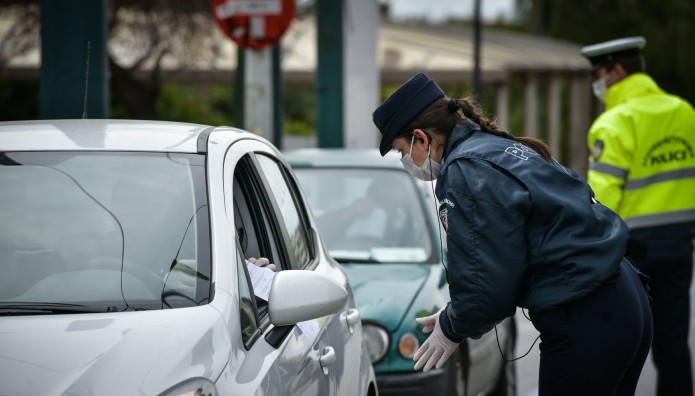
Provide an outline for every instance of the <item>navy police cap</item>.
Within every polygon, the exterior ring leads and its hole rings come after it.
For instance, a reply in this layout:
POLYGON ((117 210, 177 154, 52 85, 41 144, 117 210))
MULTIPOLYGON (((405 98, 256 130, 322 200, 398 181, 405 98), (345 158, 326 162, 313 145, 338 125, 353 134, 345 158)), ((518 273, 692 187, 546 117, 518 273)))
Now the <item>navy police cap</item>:
POLYGON ((421 112, 438 99, 444 97, 444 93, 436 83, 423 73, 418 73, 412 77, 402 85, 381 104, 377 108, 372 114, 374 123, 380 131, 382 135, 380 146, 380 153, 383 156, 391 150, 391 144, 398 134, 421 112))
POLYGON ((639 55, 640 51, 646 44, 645 38, 641 36, 622 38, 596 44, 587 46, 581 48, 581 54, 588 58, 594 68, 600 67, 601 65, 621 59, 626 57, 639 55))

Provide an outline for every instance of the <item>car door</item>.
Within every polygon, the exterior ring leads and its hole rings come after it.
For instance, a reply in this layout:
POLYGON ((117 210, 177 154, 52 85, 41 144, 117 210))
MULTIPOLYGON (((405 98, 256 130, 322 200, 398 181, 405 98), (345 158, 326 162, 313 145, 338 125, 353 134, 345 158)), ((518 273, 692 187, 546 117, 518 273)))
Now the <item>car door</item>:
MULTIPOLYGON (((224 181, 231 180, 232 197, 225 197, 228 212, 232 212, 238 250, 243 259, 266 257, 276 265, 278 271, 316 268, 318 260, 305 209, 298 206, 295 193, 286 183, 284 176, 280 179, 260 163, 268 161, 268 165, 276 164, 277 172, 283 173, 271 149, 260 141, 244 140, 233 144, 227 155, 225 169, 233 169, 224 181)), ((335 318, 330 316, 304 322, 294 326, 273 326, 268 318, 266 301, 254 296, 254 288, 245 264, 239 267, 240 296, 244 295, 244 287, 249 288, 240 310, 243 337, 247 352, 244 359, 252 361, 268 361, 268 356, 272 356, 272 362, 264 373, 256 394, 334 395, 336 388, 335 375, 332 365, 335 360, 335 351, 330 343, 327 329, 335 318)))
MULTIPOLYGON (((256 158, 262 170, 279 210, 283 215, 283 236, 287 245, 292 245, 293 254, 289 259, 295 269, 307 269, 328 274, 341 284, 345 284, 349 288, 346 274, 333 262, 321 254, 318 234, 314 233, 309 222, 309 210, 300 192, 297 182, 288 168, 281 162, 276 160, 270 156, 258 154, 256 158), (313 242, 315 249, 309 249, 313 242), (309 237, 309 241, 305 242, 305 237, 309 237), (309 257, 313 252, 314 258, 309 257)), ((333 361, 328 368, 335 379, 338 394, 356 395, 363 391, 359 389, 362 354, 362 332, 359 315, 351 290, 350 297, 343 311, 337 314, 322 318, 325 322, 325 336, 329 344, 323 350, 324 360, 333 361)))

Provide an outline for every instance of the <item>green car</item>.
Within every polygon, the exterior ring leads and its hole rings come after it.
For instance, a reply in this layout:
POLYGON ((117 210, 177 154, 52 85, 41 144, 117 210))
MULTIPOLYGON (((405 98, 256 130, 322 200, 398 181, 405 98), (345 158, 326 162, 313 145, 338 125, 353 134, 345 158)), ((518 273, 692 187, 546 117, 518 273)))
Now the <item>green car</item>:
POLYGON ((416 180, 406 172, 395 153, 382 158, 376 150, 318 149, 305 149, 286 152, 285 156, 295 172, 325 244, 331 255, 346 271, 354 291, 363 326, 364 338, 375 370, 380 395, 477 395, 481 394, 512 395, 516 393, 515 363, 505 363, 513 357, 516 334, 513 318, 506 319, 493 330, 477 340, 467 339, 444 367, 426 372, 414 371, 413 354, 428 337, 414 318, 432 314, 448 303, 449 295, 446 273, 446 234, 437 219, 437 206, 433 183, 416 180))

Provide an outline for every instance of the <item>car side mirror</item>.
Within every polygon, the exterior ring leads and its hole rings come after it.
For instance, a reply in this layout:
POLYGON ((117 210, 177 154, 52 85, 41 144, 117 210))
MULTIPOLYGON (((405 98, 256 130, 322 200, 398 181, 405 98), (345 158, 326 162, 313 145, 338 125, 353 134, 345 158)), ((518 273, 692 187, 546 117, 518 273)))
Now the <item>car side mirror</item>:
POLYGON ((341 310, 346 304, 348 297, 348 293, 345 287, 326 275, 306 270, 287 270, 279 272, 274 276, 269 294, 268 307, 269 319, 274 326, 293 325, 300 322, 333 314, 341 310))

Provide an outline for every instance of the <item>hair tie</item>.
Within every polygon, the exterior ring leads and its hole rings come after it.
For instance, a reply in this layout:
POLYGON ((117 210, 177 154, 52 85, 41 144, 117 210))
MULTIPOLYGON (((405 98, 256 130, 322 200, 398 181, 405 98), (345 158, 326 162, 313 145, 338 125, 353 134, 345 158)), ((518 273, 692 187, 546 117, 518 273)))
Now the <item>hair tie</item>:
POLYGON ((461 108, 458 102, 458 100, 452 99, 448 101, 448 109, 450 113, 454 113, 458 111, 461 108))

